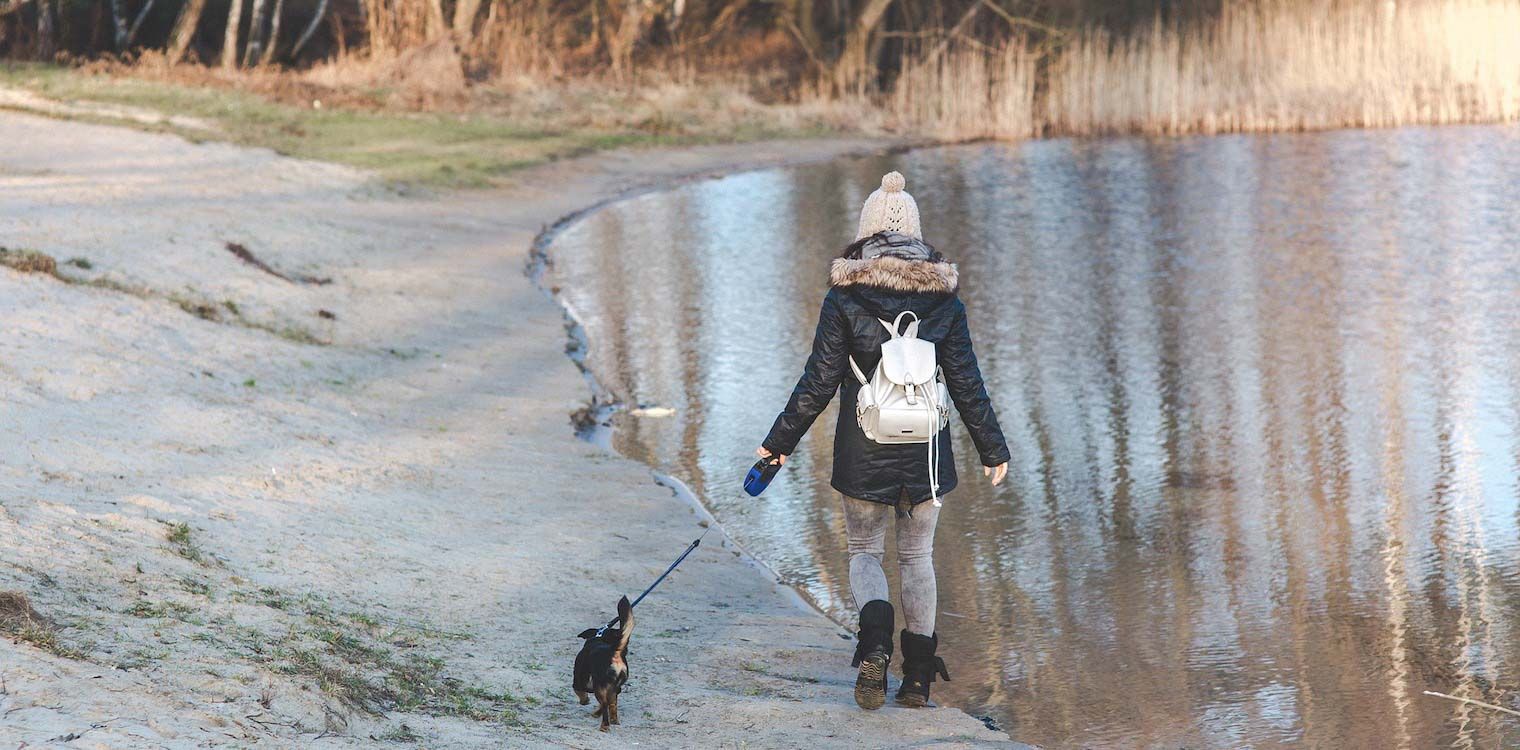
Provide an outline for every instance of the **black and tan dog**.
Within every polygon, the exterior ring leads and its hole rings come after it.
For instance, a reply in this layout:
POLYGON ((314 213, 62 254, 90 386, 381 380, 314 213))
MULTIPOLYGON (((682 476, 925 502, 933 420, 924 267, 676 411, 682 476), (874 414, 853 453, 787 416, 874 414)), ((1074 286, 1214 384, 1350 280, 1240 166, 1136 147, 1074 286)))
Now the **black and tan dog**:
POLYGON ((633 625, 632 606, 625 595, 617 604, 618 625, 600 631, 595 628, 586 629, 577 636, 586 641, 574 661, 573 688, 582 706, 588 703, 588 692, 595 695, 599 706, 592 714, 601 718, 600 731, 609 731, 609 724, 619 724, 617 703, 619 694, 628 677, 627 651, 633 625))

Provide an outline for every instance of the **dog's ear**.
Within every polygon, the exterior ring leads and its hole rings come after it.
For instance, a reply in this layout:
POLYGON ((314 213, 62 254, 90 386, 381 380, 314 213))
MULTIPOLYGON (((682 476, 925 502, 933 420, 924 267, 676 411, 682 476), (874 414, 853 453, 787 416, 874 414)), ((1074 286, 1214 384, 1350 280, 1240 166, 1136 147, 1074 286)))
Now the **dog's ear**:
POLYGON ((618 602, 617 609, 619 618, 626 620, 628 617, 632 607, 627 597, 623 595, 618 602))
POLYGON ((583 639, 590 639, 596 637, 598 630, 595 628, 589 628, 579 633, 577 637, 583 639))

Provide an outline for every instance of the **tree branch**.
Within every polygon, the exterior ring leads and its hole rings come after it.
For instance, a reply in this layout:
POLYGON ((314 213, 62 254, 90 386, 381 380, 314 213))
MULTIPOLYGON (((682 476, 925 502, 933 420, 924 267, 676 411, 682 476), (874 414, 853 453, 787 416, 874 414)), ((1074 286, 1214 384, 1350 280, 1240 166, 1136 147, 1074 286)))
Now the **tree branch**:
POLYGON ((1023 26, 1035 29, 1057 37, 1066 37, 1067 31, 1023 17, 1014 15, 991 0, 980 0, 980 2, 1001 17, 1012 26, 1016 27, 1023 26))
MULTIPOLYGON (((932 60, 943 54, 948 47, 952 38, 959 35, 961 31, 974 17, 981 4, 971 4, 956 24, 951 28, 928 58, 932 60)), ((990 2, 990 0, 983 0, 983 2, 990 2)))
POLYGON ((326 14, 329 0, 319 0, 318 6, 311 20, 294 45, 289 55, 290 60, 295 60, 306 44, 314 34, 326 14))
POLYGON ((141 26, 157 0, 146 0, 142 8, 133 22, 127 34, 126 39, 125 46, 130 47, 133 43, 141 26))
POLYGON ((785 18, 788 29, 792 34, 811 62, 817 70, 822 71, 827 69, 826 64, 821 60, 807 40, 793 18, 789 14, 785 18))

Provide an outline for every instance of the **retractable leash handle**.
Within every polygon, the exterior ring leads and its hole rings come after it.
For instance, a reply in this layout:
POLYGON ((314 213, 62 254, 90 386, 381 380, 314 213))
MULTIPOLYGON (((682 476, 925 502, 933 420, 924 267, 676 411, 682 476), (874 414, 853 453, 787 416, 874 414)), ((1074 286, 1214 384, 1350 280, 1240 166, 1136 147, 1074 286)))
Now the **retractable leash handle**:
POLYGON ((764 491, 780 470, 782 464, 779 456, 773 456, 769 458, 762 458, 755 463, 747 473, 743 483, 744 490, 751 496, 757 497, 764 491))
MULTIPOLYGON (((673 571, 685 559, 696 550, 711 528, 710 526, 703 534, 693 541, 669 567, 647 588, 631 603, 630 609, 636 606, 673 571)), ((597 634, 599 636, 607 630, 618 623, 619 619, 615 617, 599 630, 597 634)))

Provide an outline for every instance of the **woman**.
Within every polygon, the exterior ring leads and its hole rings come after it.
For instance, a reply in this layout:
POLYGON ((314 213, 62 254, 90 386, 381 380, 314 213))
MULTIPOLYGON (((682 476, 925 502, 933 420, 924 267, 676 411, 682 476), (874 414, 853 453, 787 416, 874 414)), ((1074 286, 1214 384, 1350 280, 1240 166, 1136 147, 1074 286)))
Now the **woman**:
POLYGON ((851 357, 864 373, 872 372, 890 335, 881 321, 891 321, 908 309, 919 317, 918 338, 933 342, 950 395, 977 448, 985 473, 996 486, 1006 475, 1009 454, 976 362, 963 304, 957 296, 958 270, 922 240, 918 209, 898 172, 890 172, 862 208, 856 241, 830 266, 830 290, 824 300, 810 358, 792 394, 757 454, 783 462, 838 390, 842 395, 835 441, 832 486, 843 495, 852 594, 860 610, 858 644, 852 666, 859 666, 855 694, 861 707, 874 710, 885 703, 895 615, 882 565, 887 527, 895 515, 905 628, 901 633, 903 681, 896 696, 898 703, 918 707, 929 705, 930 686, 937 674, 949 679, 943 660, 936 656, 937 589, 932 560, 932 541, 940 509, 938 499, 957 484, 948 429, 937 434, 938 487, 931 486, 926 444, 883 445, 868 439, 856 420, 855 403, 861 386, 848 363, 851 357))

